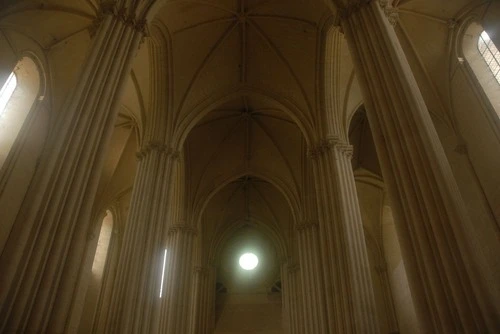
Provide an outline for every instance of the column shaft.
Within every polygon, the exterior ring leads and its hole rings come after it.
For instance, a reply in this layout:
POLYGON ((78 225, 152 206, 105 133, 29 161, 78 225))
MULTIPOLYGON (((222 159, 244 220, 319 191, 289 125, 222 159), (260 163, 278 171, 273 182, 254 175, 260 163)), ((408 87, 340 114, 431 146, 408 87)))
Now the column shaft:
POLYGON ((330 314, 330 331, 335 332, 375 333, 379 331, 376 307, 362 223, 352 169, 350 161, 350 146, 343 143, 337 138, 330 138, 311 150, 318 196, 318 208, 324 245, 325 269, 329 274, 328 281, 332 287, 327 293, 334 305, 329 308, 330 314))
POLYGON ((62 116, 49 139, 50 146, 35 178, 33 187, 22 207, 0 259, 2 270, 0 281, 0 292, 1 316, 0 331, 43 332, 50 328, 51 332, 58 333, 73 329, 70 317, 77 295, 91 212, 106 148, 114 125, 117 112, 118 98, 130 69, 132 60, 143 34, 136 26, 111 13, 105 15, 94 39, 81 75, 65 106, 62 116))
POLYGON ((300 324, 301 322, 301 314, 299 308, 302 304, 300 297, 299 285, 297 279, 299 275, 298 270, 299 272, 298 266, 295 265, 291 266, 287 266, 286 270, 283 271, 286 273, 286 284, 283 285, 286 301, 288 315, 289 329, 290 334, 299 334, 304 332, 300 324))
POLYGON ((188 333, 191 318, 190 309, 192 297, 192 274, 193 268, 192 263, 195 229, 186 224, 180 224, 172 227, 170 231, 167 245, 169 252, 166 280, 165 282, 166 290, 164 301, 162 303, 160 329, 162 333, 174 334, 179 333, 188 333))
POLYGON ((215 290, 215 268, 198 267, 195 271, 194 280, 194 292, 192 310, 191 329, 189 333, 196 334, 209 334, 213 332, 211 316, 213 318, 214 306, 214 302, 211 300, 215 290))
POLYGON ((149 143, 138 155, 140 159, 131 202, 131 206, 122 243, 122 249, 118 266, 117 283, 114 288, 111 306, 111 316, 107 326, 108 332, 133 333, 153 333, 157 331, 158 311, 160 303, 160 291, 164 251, 166 247, 165 238, 167 231, 167 218, 169 214, 169 191, 172 180, 173 166, 175 155, 164 145, 157 143, 149 143), (137 312, 138 308, 142 311, 137 312))
POLYGON ((317 333, 328 333, 328 322, 327 318, 325 294, 324 292, 325 288, 320 260, 319 242, 319 238, 316 224, 308 222, 297 225, 298 232, 299 254, 302 278, 302 288, 304 320, 304 333, 316 334, 317 333))
POLYGON ((472 285, 474 270, 463 231, 463 225, 470 223, 455 181, 422 96, 394 31, 377 2, 369 1, 342 10, 342 24, 354 62, 357 75, 364 95, 367 112, 384 176, 395 212, 399 235, 417 312, 425 332, 450 333, 458 332, 475 333, 488 331, 484 315, 489 303, 483 296, 481 282, 477 279, 472 285), (484 308, 481 313, 480 302, 484 308))

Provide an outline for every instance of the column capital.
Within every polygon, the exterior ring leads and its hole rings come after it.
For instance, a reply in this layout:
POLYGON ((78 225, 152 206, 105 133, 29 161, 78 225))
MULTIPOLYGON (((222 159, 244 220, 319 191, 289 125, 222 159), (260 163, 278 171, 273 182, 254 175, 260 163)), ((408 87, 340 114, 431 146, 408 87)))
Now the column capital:
POLYGON ((389 22, 392 26, 396 26, 399 20, 399 12, 398 8, 392 6, 392 5, 389 0, 378 0, 379 4, 381 8, 385 14, 389 22))
POLYGON ((173 225, 169 228, 168 232, 169 236, 171 234, 180 232, 185 234, 192 235, 197 235, 198 232, 196 228, 192 226, 188 225, 184 222, 180 222, 178 223, 173 225))
POLYGON ((353 146, 344 140, 337 136, 331 136, 324 139, 320 140, 318 144, 309 148, 308 153, 309 158, 315 160, 317 159, 327 152, 331 150, 336 150, 347 158, 351 160, 353 153, 353 146))
POLYGON ((349 3, 345 4, 337 4, 338 9, 340 18, 343 19, 347 19, 353 14, 357 12, 362 8, 367 5, 374 0, 353 0, 347 2, 349 3))
POLYGON ((147 23, 146 19, 137 14, 135 10, 126 7, 122 4, 118 4, 116 0, 107 0, 102 2, 100 6, 96 17, 88 29, 90 34, 93 38, 104 18, 109 15, 113 16, 121 21, 126 25, 130 27, 137 32, 147 36, 147 23))
POLYGON ((152 152, 158 152, 156 153, 167 155, 167 157, 170 157, 175 160, 179 158, 181 153, 177 150, 175 150, 167 145, 157 141, 151 141, 144 145, 140 151, 136 153, 137 160, 141 161, 147 155, 152 152))
POLYGON ((312 229, 316 229, 318 227, 318 223, 315 221, 309 220, 305 220, 295 225, 296 230, 300 232, 301 231, 312 229))
POLYGON ((385 14, 389 22, 394 26, 396 25, 399 19, 399 10, 395 7, 393 7, 391 1, 387 0, 357 0, 353 1, 349 1, 347 5, 339 6, 339 15, 341 19, 348 19, 352 15, 371 3, 372 2, 376 1, 379 5, 385 14))
POLYGON ((203 276, 207 276, 209 273, 209 268, 208 268, 205 266, 195 266, 194 269, 194 273, 197 275, 203 276))

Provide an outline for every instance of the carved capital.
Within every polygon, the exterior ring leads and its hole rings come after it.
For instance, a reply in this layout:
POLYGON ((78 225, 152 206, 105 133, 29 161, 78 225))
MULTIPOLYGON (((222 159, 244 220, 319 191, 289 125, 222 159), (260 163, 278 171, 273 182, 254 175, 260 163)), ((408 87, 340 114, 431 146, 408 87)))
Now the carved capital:
POLYGON ((307 152, 307 157, 313 160, 317 160, 322 154, 322 152, 315 147, 310 147, 307 152))
POLYGON ((392 26, 396 26, 399 20, 399 10, 391 5, 388 0, 379 0, 379 4, 386 16, 388 20, 392 26))
POLYGON ((201 266, 195 266, 194 268, 194 272, 196 275, 203 276, 207 276, 209 272, 209 269, 207 267, 201 266))
POLYGON ((135 8, 128 8, 122 5, 118 5, 116 0, 106 0, 101 3, 97 17, 95 21, 92 25, 92 30, 94 31, 94 35, 97 29, 95 25, 99 26, 105 16, 111 15, 122 21, 126 25, 130 27, 137 32, 146 35, 147 33, 147 21, 143 18, 137 17, 135 8))
POLYGON ((307 230, 314 229, 316 229, 318 226, 317 222, 308 220, 304 221, 303 221, 295 225, 296 230, 300 232, 307 230))
POLYGON ((173 159, 177 159, 179 154, 179 151, 175 151, 164 144, 160 142, 152 141, 143 146, 143 147, 140 151, 136 153, 136 158, 140 161, 146 156, 152 152, 155 152, 160 154, 164 154, 173 158, 173 159))
POLYGON ((396 25, 399 19, 399 12, 397 8, 393 7, 389 0, 355 0, 357 1, 352 1, 347 5, 339 9, 340 19, 348 19, 352 15, 358 12, 363 8, 370 4, 372 1, 377 1, 382 10, 385 14, 389 22, 394 26, 396 25))
POLYGON ((170 234, 179 233, 183 233, 189 235, 196 235, 197 233, 197 229, 194 227, 186 224, 182 222, 175 224, 170 227, 168 232, 169 236, 170 234))
POLYGON ((353 146, 349 144, 345 141, 336 136, 332 136, 322 140, 315 146, 311 147, 308 151, 308 156, 313 159, 317 159, 326 153, 332 150, 335 150, 347 158, 352 160, 353 152, 353 146))
POLYGON ((339 15, 341 19, 347 19, 352 15, 356 13, 371 2, 373 0, 358 0, 354 1, 351 1, 349 4, 342 7, 339 7, 339 15))

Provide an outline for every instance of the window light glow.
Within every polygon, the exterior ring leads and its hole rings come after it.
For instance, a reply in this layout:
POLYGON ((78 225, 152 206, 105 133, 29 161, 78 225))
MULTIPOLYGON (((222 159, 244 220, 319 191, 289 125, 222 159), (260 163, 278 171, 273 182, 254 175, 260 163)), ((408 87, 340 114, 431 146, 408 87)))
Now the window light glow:
POLYGON ((106 215, 103 219, 99 235, 95 254, 91 271, 96 278, 101 278, 104 272, 107 256, 109 246, 112 234, 113 226, 113 217, 110 211, 106 211, 106 215))
POLYGON ((165 273, 166 261, 167 253, 167 249, 164 250, 163 262, 162 273, 160 287, 159 297, 162 298, 163 286, 165 273))
POLYGON ((500 84, 500 53, 499 51, 487 33, 483 31, 480 36, 478 40, 478 49, 484 60, 493 74, 499 84, 500 84))
POLYGON ((12 72, 3 86, 0 90, 0 116, 1 116, 5 109, 17 85, 17 79, 16 75, 12 72))
POLYGON ((251 270, 255 269, 258 264, 258 258, 255 254, 251 253, 245 253, 240 257, 239 262, 239 264, 243 270, 251 270))

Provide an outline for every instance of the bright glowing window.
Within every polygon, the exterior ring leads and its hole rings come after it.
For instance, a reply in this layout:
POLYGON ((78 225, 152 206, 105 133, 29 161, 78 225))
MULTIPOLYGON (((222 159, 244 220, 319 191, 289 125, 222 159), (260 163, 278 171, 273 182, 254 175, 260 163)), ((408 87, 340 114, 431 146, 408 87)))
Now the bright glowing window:
POLYGON ((5 83, 0 90, 0 117, 1 117, 17 86, 17 78, 14 72, 12 72, 5 83))
POLYGON ((21 142, 31 136, 25 132, 24 137, 20 136, 21 130, 28 116, 35 105, 36 100, 42 101, 41 90, 41 79, 39 69, 35 62, 29 57, 23 57, 16 65, 14 69, 5 82, 0 82, 0 168, 4 164, 18 136, 21 142))
POLYGON ((164 249, 163 259, 162 266, 162 273, 161 277, 160 288, 159 297, 162 298, 163 293, 163 289, 165 273, 166 265, 167 253, 167 249, 164 249))
POLYGON ((255 254, 251 253, 246 253, 241 256, 239 260, 239 264, 241 268, 248 271, 256 268, 258 264, 258 258, 255 254))
POLYGON ((500 84, 500 53, 499 51, 490 38, 486 31, 483 31, 480 35, 478 42, 478 48, 480 53, 499 84, 500 84))
POLYGON ((94 276, 100 279, 102 276, 104 271, 108 250, 112 234, 113 226, 113 217, 111 212, 107 211, 102 223, 99 236, 96 250, 92 267, 92 272, 94 276))

